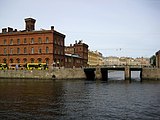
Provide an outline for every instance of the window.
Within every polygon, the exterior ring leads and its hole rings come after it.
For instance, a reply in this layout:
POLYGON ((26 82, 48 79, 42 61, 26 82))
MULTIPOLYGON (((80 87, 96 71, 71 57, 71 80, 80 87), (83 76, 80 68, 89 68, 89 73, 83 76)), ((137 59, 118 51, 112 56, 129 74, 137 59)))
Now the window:
POLYGON ((46 43, 49 43, 49 39, 50 38, 46 37, 46 43))
POLYGON ((13 39, 10 40, 10 45, 13 45, 13 39))
POLYGON ((7 42, 5 41, 7 40, 4 40, 4 44, 5 46, 7 42))
POLYGON ((71 62, 71 58, 69 58, 69 62, 71 62))
POLYGON ((32 46, 31 50, 31 54, 34 54, 34 48, 32 46))
POLYGON ((39 55, 40 54, 42 53, 42 49, 40 47, 38 50, 39 55))
POLYGON ((49 49, 50 48, 46 47, 46 53, 49 53, 49 49))
POLYGON ((55 48, 54 53, 55 55, 57 53, 55 48))
POLYGON ((57 41, 56 43, 57 39, 55 38, 54 42, 56 45, 57 41))
POLYGON ((34 38, 31 38, 31 44, 34 44, 34 38))
POLYGON ((34 63, 34 58, 31 58, 31 63, 34 63))
POLYGON ((4 49, 4 55, 8 54, 7 53, 7 49, 5 47, 4 49))
POLYGON ((20 64, 20 59, 19 58, 16 59, 18 64, 19 62, 20 64))
POLYGON ((63 41, 61 41, 61 46, 63 46, 63 41))
POLYGON ((17 48, 17 54, 20 54, 20 48, 17 48))
POLYGON ((24 54, 28 53, 27 52, 26 46, 24 49, 24 54))
POLYGON ((5 57, 3 60, 3 63, 6 63, 7 61, 5 57))
POLYGON ((10 62, 11 63, 13 63, 13 59, 11 57, 10 62))
POLYGON ((46 60, 46 64, 49 64, 49 58, 44 59, 46 60))
POLYGON ((65 60, 66 64, 68 60, 67 59, 66 57, 65 60))
POLYGON ((42 59, 40 58, 38 58, 38 63, 41 63, 42 61, 42 59))
POLYGON ((10 54, 13 54, 13 48, 10 49, 10 54))
POLYGON ((27 63, 27 59, 25 57, 23 60, 24 63, 27 63))
POLYGON ((27 39, 25 37, 24 39, 24 44, 28 43, 27 42, 27 39))
POLYGON ((65 60, 61 59, 61 65, 63 65, 63 61, 65 60))
POLYGON ((20 39, 17 39, 17 43, 19 46, 20 42, 20 39))
POLYGON ((56 57, 54 60, 55 64, 57 61, 56 57))
POLYGON ((40 36, 38 39, 38 43, 42 43, 42 40, 40 36))

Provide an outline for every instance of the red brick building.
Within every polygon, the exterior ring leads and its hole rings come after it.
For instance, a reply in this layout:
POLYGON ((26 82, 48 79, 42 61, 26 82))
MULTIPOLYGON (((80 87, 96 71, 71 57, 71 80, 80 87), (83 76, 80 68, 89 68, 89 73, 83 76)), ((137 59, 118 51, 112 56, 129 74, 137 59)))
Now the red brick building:
POLYGON ((19 31, 18 31, 15 29, 8 27, 8 30, 7 28, 3 28, 2 31, 2 33, 0 33, 0 63, 8 63, 6 64, 15 63, 34 63, 32 62, 39 63, 48 63, 46 64, 62 67, 60 66, 65 66, 65 54, 64 50, 65 48, 64 44, 65 35, 61 33, 56 31, 52 25, 50 30, 35 30, 35 24, 36 20, 32 18, 27 18, 25 19, 26 27, 25 25, 25 30, 19 31))
POLYGON ((81 66, 85 67, 89 65, 87 64, 88 60, 88 45, 82 42, 82 40, 78 41, 80 42, 75 41, 75 44, 72 45, 71 43, 70 46, 66 46, 65 49, 65 53, 70 54, 75 54, 79 55, 82 59, 82 61, 81 66))
POLYGON ((67 68, 71 68, 76 67, 74 68, 79 68, 83 66, 83 60, 79 55, 69 54, 65 54, 65 67, 67 68))
POLYGON ((156 51, 156 67, 160 67, 160 49, 157 53, 156 51))

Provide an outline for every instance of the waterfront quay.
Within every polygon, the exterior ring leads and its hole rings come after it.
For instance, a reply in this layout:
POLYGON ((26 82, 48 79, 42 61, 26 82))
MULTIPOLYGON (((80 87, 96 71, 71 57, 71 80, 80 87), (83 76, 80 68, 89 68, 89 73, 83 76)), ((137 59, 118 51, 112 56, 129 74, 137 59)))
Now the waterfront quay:
POLYGON ((160 68, 139 67, 121 66, 122 67, 118 66, 106 67, 98 66, 99 67, 83 68, 55 68, 47 70, 0 70, 0 78, 7 79, 13 78, 14 79, 42 79, 61 80, 78 79, 97 80, 108 80, 108 77, 109 71, 124 71, 124 76, 125 80, 130 80, 131 78, 131 71, 140 71, 140 76, 139 76, 141 80, 160 80, 160 68))

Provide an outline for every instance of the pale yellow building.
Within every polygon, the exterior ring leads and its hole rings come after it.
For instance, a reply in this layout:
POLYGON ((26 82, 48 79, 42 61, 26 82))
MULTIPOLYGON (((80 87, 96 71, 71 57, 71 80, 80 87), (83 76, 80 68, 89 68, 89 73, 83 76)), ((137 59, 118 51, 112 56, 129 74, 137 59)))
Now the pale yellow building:
POLYGON ((89 49, 88 54, 88 65, 91 66, 104 65, 102 53, 101 53, 97 51, 90 51, 89 49))
POLYGON ((138 58, 124 57, 117 57, 109 56, 111 57, 106 57, 105 60, 105 65, 129 65, 133 66, 137 65, 146 66, 150 66, 150 63, 148 58, 142 58, 144 57, 138 58))

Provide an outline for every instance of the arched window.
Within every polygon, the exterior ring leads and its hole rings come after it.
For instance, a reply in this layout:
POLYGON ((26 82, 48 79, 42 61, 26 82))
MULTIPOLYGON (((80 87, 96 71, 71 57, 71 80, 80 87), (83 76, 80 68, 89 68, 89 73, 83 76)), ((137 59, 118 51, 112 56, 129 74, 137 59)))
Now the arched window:
POLYGON ((3 63, 6 63, 7 61, 5 57, 3 60, 3 63))
POLYGON ((13 39, 10 40, 10 45, 13 45, 13 39))
POLYGON ((31 58, 31 63, 34 63, 34 58, 31 58))
POLYGON ((40 54, 42 53, 42 49, 40 47, 38 50, 39 55, 40 54))
POLYGON ((40 58, 38 58, 38 63, 42 63, 42 59, 40 58))
POLYGON ((10 62, 11 63, 13 63, 13 59, 11 57, 10 62))
POLYGON ((49 58, 46 58, 45 60, 48 65, 49 63, 49 58))
POLYGON ((16 59, 17 63, 20 63, 20 59, 18 58, 16 59))
POLYGON ((20 54, 20 48, 17 48, 17 54, 20 54))
POLYGON ((40 36, 38 39, 38 43, 42 43, 42 40, 40 36))
POLYGON ((31 38, 31 44, 34 44, 34 38, 31 38))
POLYGON ((34 54, 34 48, 32 46, 31 50, 31 53, 34 54))
POLYGON ((20 39, 17 39, 17 43, 19 46, 20 42, 20 39))
POLYGON ((24 54, 28 53, 27 52, 27 48, 25 46, 24 50, 24 54))
POLYGON ((46 37, 46 43, 49 43, 49 39, 50 38, 46 37))
POLYGON ((46 53, 49 53, 49 49, 50 48, 46 47, 46 53))
POLYGON ((27 63, 27 59, 25 57, 23 60, 24 63, 27 63))

